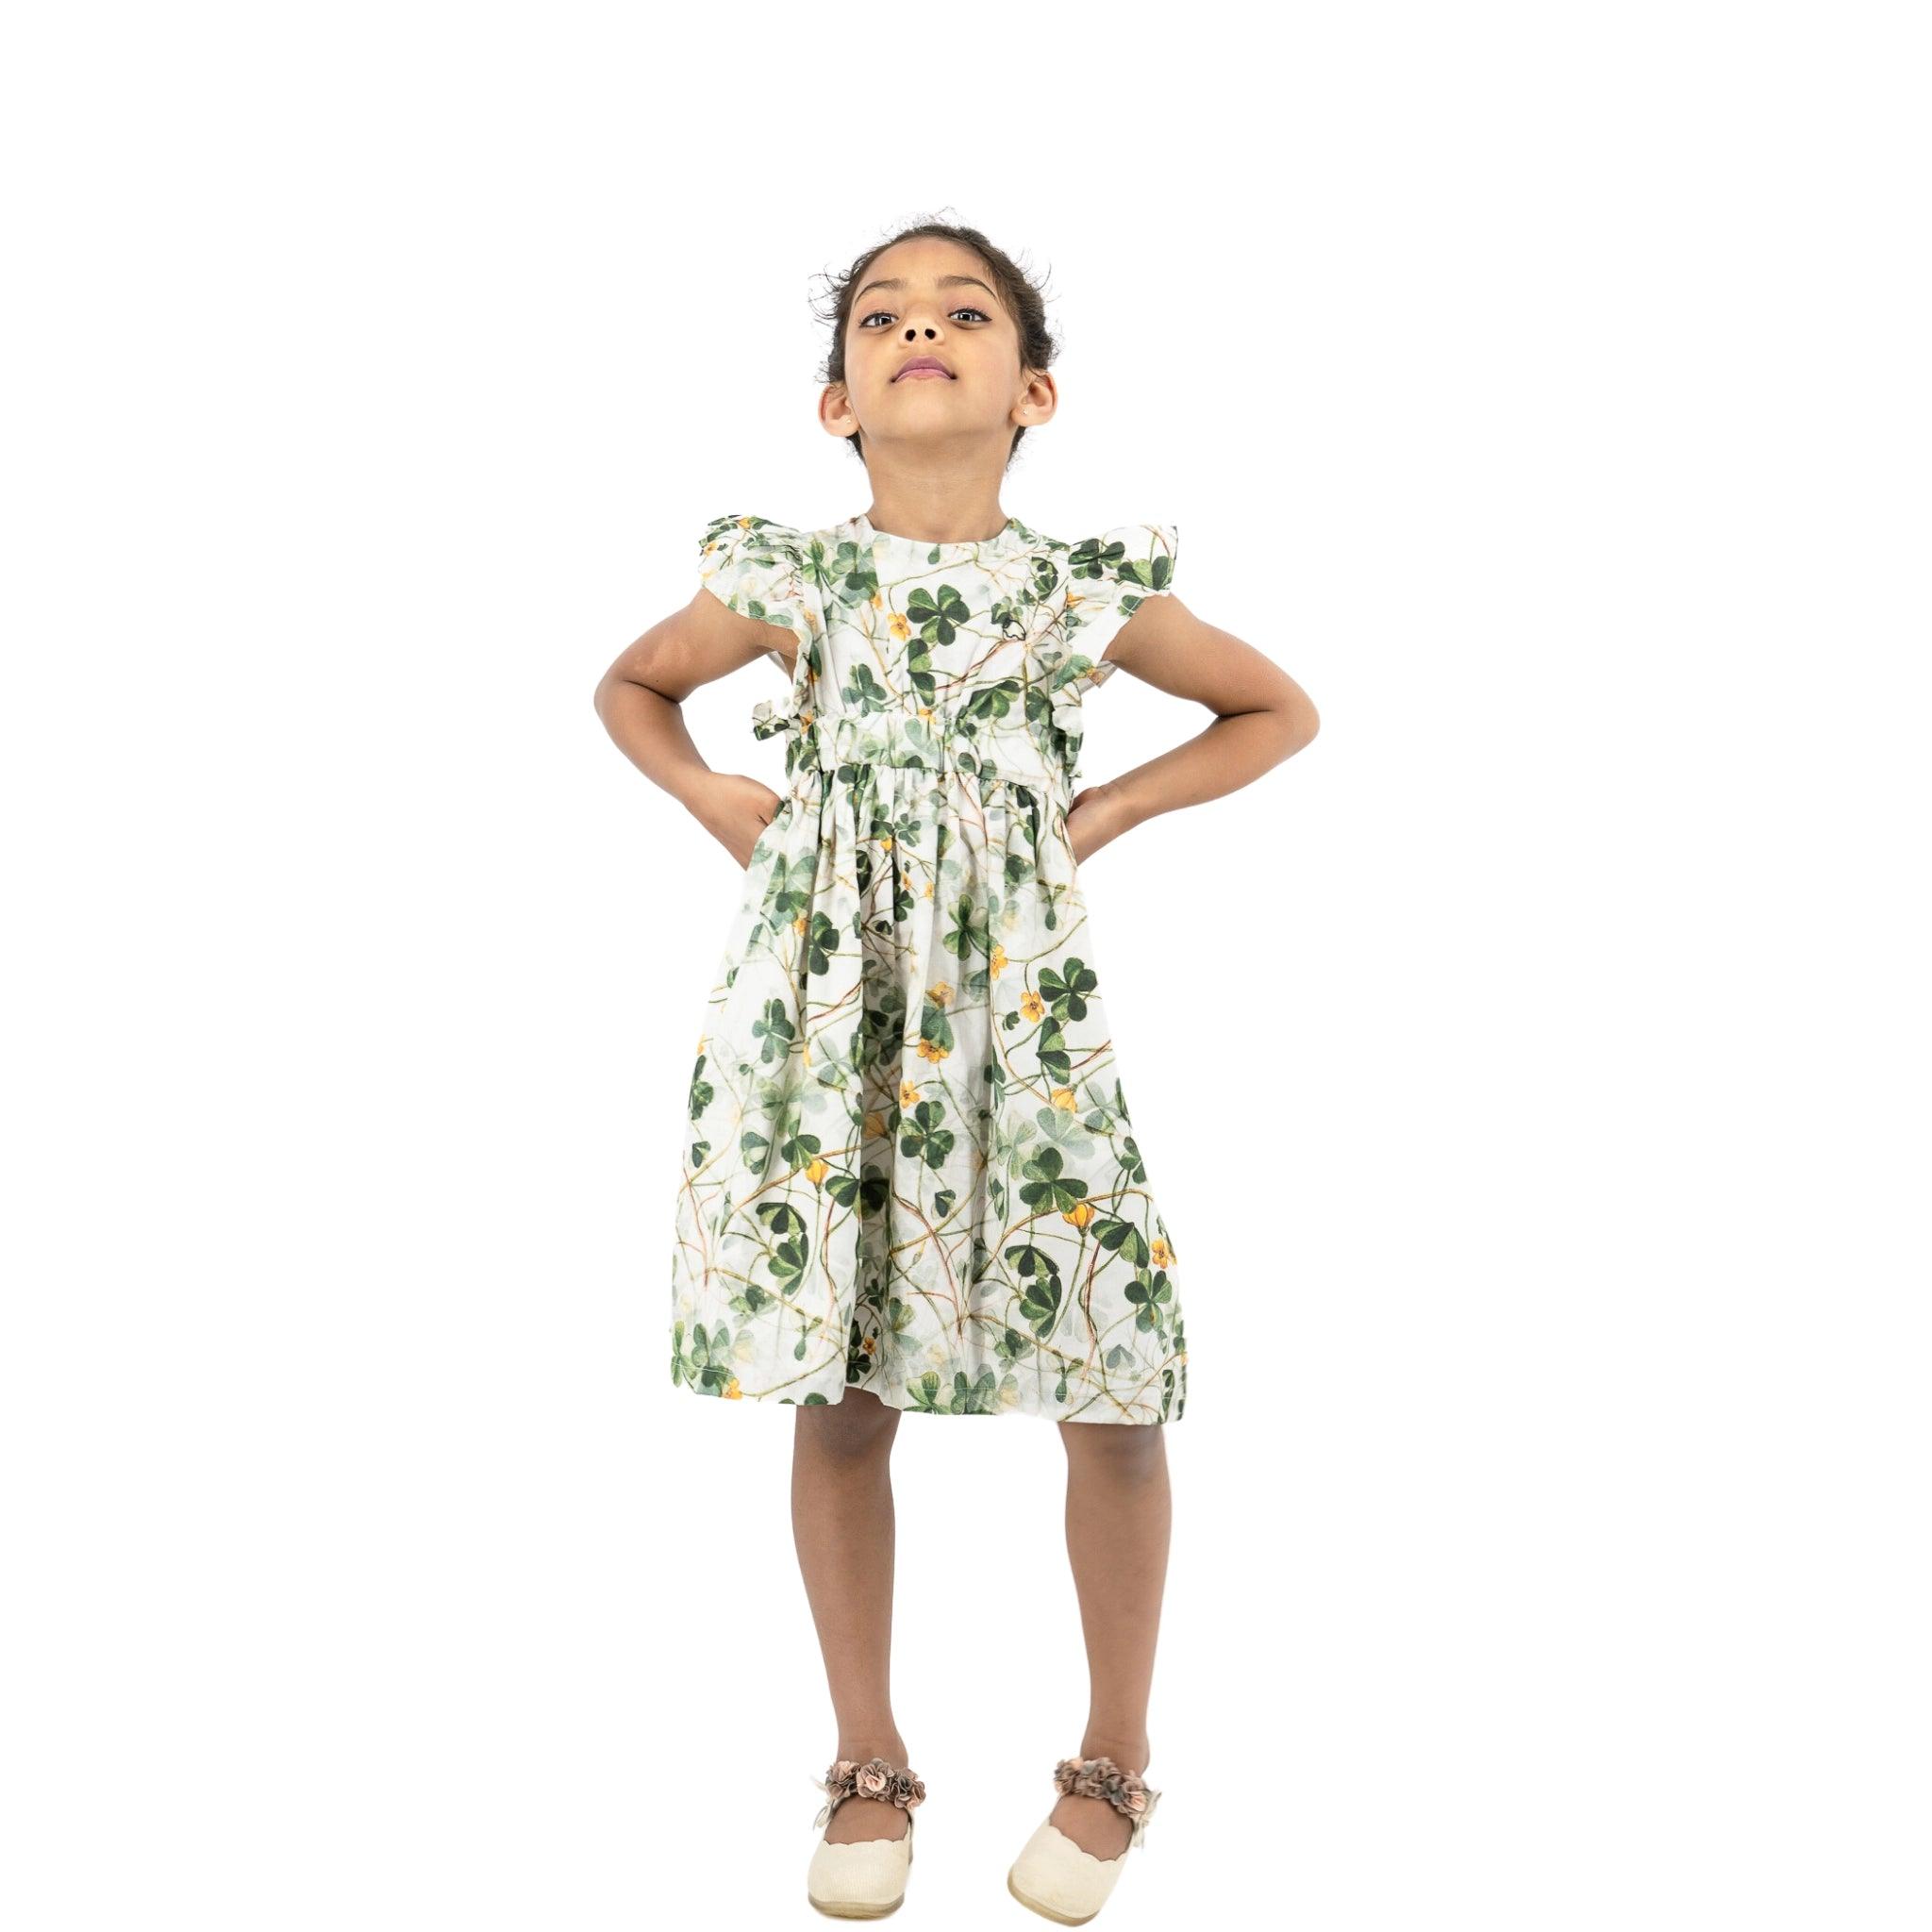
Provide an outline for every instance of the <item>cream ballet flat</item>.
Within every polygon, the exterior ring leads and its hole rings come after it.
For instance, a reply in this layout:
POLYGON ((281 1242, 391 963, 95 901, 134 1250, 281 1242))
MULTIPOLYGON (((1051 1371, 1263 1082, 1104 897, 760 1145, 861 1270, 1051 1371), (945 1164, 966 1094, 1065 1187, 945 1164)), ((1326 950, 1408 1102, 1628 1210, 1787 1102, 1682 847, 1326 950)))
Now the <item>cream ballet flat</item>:
POLYGON ((905 1896, 912 1854, 913 1811, 925 1796, 924 1782, 911 1772, 876 1756, 867 1761, 835 1760, 823 1779, 812 1780, 827 1798, 813 1824, 823 1827, 843 1799, 856 1795, 880 1799, 901 1807, 908 1812, 906 1831, 900 1837, 834 1843, 820 1837, 808 1870, 808 1894, 810 1904, 826 1915, 856 1919, 883 1917, 897 1909, 905 1896))
POLYGON ((1123 1770, 1109 1757, 1062 1758, 1054 1771, 1057 1790, 1104 1798, 1131 1822, 1133 1828, 1128 1846, 1114 1858, 1103 1860, 1086 1851, 1049 1821, 1040 1824, 1008 1871, 1008 1889, 1019 1902, 1044 1917, 1063 1924, 1082 1924, 1096 1915, 1116 1885, 1129 1851, 1141 1842, 1160 1795, 1136 1774, 1123 1770))

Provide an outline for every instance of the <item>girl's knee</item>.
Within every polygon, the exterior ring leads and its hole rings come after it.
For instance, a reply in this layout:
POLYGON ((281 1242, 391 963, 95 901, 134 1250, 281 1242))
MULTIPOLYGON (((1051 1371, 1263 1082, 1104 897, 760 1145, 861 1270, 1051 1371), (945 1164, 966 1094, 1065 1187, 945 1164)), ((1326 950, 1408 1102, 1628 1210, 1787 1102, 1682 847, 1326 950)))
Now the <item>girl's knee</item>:
POLYGON ((1070 1459, 1084 1458, 1108 1466, 1126 1469, 1150 1467, 1159 1462, 1164 1454, 1163 1427, 1153 1424, 1093 1424, 1068 1420, 1058 1424, 1070 1459))
POLYGON ((835 1453, 862 1453, 889 1442, 896 1430, 899 1411, 865 1390, 848 1389, 838 1403, 802 1405, 798 1407, 795 1425, 798 1434, 835 1453))

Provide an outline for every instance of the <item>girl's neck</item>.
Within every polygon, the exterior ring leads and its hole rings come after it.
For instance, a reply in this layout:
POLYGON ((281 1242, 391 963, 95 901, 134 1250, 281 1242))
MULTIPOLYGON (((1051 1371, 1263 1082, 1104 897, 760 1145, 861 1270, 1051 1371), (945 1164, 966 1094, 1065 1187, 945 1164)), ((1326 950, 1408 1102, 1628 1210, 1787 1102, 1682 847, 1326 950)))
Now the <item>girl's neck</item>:
POLYGON ((943 544, 990 542, 1005 532, 1010 520, 999 506, 996 489, 989 493, 924 494, 909 491, 876 491, 874 505, 862 513, 874 530, 918 542, 943 544))

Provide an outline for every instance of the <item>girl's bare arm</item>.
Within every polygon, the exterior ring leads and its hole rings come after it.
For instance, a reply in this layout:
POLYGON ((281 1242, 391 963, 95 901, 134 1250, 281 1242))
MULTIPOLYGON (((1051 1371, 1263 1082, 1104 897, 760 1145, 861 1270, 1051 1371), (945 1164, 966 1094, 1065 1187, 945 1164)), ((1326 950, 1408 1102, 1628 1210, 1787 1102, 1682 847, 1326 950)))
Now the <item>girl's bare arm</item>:
POLYGON ((1196 617, 1173 592, 1146 596, 1113 638, 1104 658, 1171 694, 1196 699, 1218 715, 1194 738, 1117 777, 1075 792, 1067 816, 1067 831, 1077 862, 1147 818, 1234 791, 1305 747, 1316 736, 1320 717, 1305 690, 1254 645, 1196 617))
POLYGON ((732 610, 707 587, 701 586, 688 606, 653 625, 621 653, 594 688, 594 708, 615 743, 644 774, 678 799, 745 866, 758 836, 782 801, 779 794, 751 774, 715 772, 706 764, 686 726, 681 702, 691 691, 774 650, 791 664, 795 634, 732 610))

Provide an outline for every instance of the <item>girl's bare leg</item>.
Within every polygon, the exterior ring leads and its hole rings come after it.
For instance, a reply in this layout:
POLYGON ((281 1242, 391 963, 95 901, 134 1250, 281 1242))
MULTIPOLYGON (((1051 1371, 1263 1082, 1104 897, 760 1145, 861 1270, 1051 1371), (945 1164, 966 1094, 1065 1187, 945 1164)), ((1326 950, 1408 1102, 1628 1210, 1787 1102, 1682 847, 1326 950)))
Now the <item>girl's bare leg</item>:
MULTIPOLYGON (((905 1767, 907 1751, 891 1713, 890 1676, 895 1524, 889 1461, 900 1412, 866 1391, 848 1389, 839 1403, 798 1407, 795 1417, 791 1499, 795 1545, 823 1654, 839 1734, 834 1757, 862 1762, 875 1755, 905 1767)), ((838 1805, 823 1835, 834 1843, 904 1836, 908 1816, 900 1807, 857 1794, 838 1805)))
MULTIPOLYGON (((1170 1541, 1171 1503, 1163 1425, 1062 1422, 1058 1425, 1069 1459, 1065 1519, 1068 1548, 1080 1607, 1090 1672, 1090 1708, 1078 1756, 1110 1756, 1123 1769, 1144 1774, 1149 1760, 1147 1714, 1170 1541)), ((1127 1847, 1130 1823, 1102 1799, 1068 1793, 1058 1798, 1049 1822, 1096 1857, 1112 1858, 1127 1847)))

